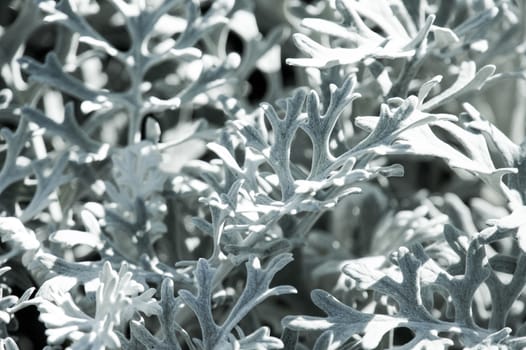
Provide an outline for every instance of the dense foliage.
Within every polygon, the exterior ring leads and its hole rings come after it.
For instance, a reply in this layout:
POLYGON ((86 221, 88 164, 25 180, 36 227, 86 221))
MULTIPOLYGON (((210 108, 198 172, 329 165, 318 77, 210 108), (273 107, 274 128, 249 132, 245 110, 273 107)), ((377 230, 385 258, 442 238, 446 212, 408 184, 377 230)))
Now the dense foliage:
POLYGON ((258 349, 521 349, 526 347, 526 154, 523 143, 526 127, 526 4, 518 0, 314 0, 8 0, 0 2, 0 345, 2 349, 258 349))

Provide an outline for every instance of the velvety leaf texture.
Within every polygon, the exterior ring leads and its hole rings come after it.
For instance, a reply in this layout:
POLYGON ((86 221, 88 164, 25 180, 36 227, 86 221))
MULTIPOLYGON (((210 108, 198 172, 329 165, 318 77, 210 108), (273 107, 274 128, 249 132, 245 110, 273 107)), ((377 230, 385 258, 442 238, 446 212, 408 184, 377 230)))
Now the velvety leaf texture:
POLYGON ((246 350, 411 349, 526 349, 526 151, 526 59, 524 55, 526 7, 522 1, 362 0, 3 0, 0 5, 0 349, 246 350))

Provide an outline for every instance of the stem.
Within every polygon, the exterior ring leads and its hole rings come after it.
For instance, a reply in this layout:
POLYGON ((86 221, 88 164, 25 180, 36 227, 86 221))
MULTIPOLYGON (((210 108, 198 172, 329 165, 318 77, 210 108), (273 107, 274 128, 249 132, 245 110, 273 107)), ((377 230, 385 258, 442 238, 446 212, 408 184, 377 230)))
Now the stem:
POLYGON ((142 117, 139 109, 138 108, 134 108, 132 109, 128 109, 128 110, 130 117, 130 121, 128 131, 128 144, 134 144, 140 142, 141 137, 140 130, 140 124, 142 117))

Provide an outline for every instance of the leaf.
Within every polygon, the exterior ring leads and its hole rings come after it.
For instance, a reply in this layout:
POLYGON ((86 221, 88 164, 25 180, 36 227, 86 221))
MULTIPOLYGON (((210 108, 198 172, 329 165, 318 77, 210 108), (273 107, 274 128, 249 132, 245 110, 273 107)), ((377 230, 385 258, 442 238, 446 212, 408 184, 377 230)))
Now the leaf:
POLYGON ((6 155, 0 171, 0 194, 11 184, 22 179, 26 176, 29 175, 31 167, 29 165, 30 161, 26 158, 22 157, 21 153, 24 148, 26 143, 30 138, 30 134, 27 121, 23 118, 18 124, 15 134, 6 128, 0 129, 0 133, 7 145, 6 155))
MULTIPOLYGON (((197 317, 202 333, 203 346, 208 349, 212 349, 217 346, 229 344, 230 340, 229 334, 240 321, 257 305, 269 297, 290 293, 295 293, 295 288, 288 286, 279 286, 271 288, 269 286, 276 273, 292 260, 291 254, 281 254, 271 259, 265 268, 260 267, 259 258, 253 257, 246 263, 247 273, 246 285, 243 291, 223 323, 219 325, 214 321, 212 307, 212 294, 211 283, 217 270, 211 268, 206 260, 200 259, 196 268, 197 296, 186 290, 179 291, 179 297, 190 307, 197 317)), ((259 347, 262 341, 276 346, 282 342, 278 339, 267 337, 267 330, 260 330, 246 338, 240 340, 240 345, 245 343, 248 349, 253 344, 247 345, 253 341, 259 347)))
POLYGON ((178 293, 182 300, 190 307, 197 317, 202 333, 203 343, 206 348, 212 348, 221 341, 221 336, 222 336, 220 328, 215 322, 212 315, 211 304, 211 293, 212 295, 211 285, 212 279, 215 272, 208 264, 205 259, 199 259, 195 274, 198 290, 196 295, 194 295, 187 290, 181 290, 178 293))
POLYGON ((308 179, 318 179, 324 177, 326 173, 326 168, 335 161, 335 157, 330 154, 329 147, 330 137, 338 119, 345 108, 351 105, 354 99, 358 98, 360 95, 352 92, 356 83, 353 78, 348 78, 339 88, 334 85, 330 85, 330 100, 325 113, 321 116, 318 96, 313 91, 308 95, 306 105, 308 118, 305 124, 301 128, 308 134, 312 141, 313 147, 312 165, 308 179))
POLYGON ((328 68, 340 65, 351 65, 356 64, 368 57, 391 59, 410 57, 414 55, 414 51, 410 50, 406 51, 402 50, 399 52, 392 50, 385 50, 379 47, 378 43, 374 43, 364 47, 347 49, 343 48, 328 48, 317 43, 305 35, 297 33, 293 35, 293 39, 296 46, 302 51, 312 57, 310 58, 287 58, 286 64, 303 67, 328 68))
MULTIPOLYGON (((439 333, 458 333, 464 345, 474 348, 478 345, 502 344, 514 341, 509 336, 509 329, 505 328, 498 331, 481 329, 473 322, 471 308, 475 292, 488 277, 490 272, 485 255, 485 249, 479 238, 473 238, 465 250, 457 248, 461 261, 458 266, 462 270, 460 274, 451 275, 440 267, 425 254, 421 246, 415 246, 412 252, 406 248, 400 248, 394 258, 400 269, 380 269, 352 261, 343 268, 343 272, 355 281, 358 290, 371 289, 396 301, 397 307, 395 313, 391 315, 363 313, 340 302, 327 292, 319 290, 313 291, 311 296, 314 303, 327 314, 327 317, 297 316, 287 316, 283 321, 284 326, 293 330, 306 332, 321 331, 321 335, 317 341, 318 348, 336 349, 346 342, 368 349, 376 348, 385 333, 399 327, 408 327, 414 334, 414 338, 402 347, 403 349, 424 348, 428 346, 444 349, 455 344, 451 339, 439 333), (427 288, 436 288, 434 291, 445 289, 449 294, 455 309, 455 318, 453 322, 440 320, 434 317, 423 304, 421 289, 424 285, 427 288), (353 335, 356 340, 351 342, 353 335)), ((449 244, 454 245, 459 236, 453 237, 454 233, 450 231, 449 244)))
POLYGON ((368 8, 358 1, 337 1, 336 6, 339 12, 346 18, 346 22, 354 22, 356 28, 350 27, 349 23, 344 23, 348 26, 338 25, 325 20, 313 19, 306 19, 301 23, 306 27, 316 31, 340 38, 350 43, 351 48, 329 47, 320 44, 303 34, 298 33, 293 35, 294 42, 298 48, 311 58, 290 58, 286 60, 287 64, 305 67, 326 68, 342 65, 354 65, 369 58, 384 59, 410 58, 414 56, 421 43, 425 41, 432 26, 435 16, 430 14, 420 29, 416 32, 409 34, 398 17, 392 10, 386 1, 380 0, 368 6, 373 8, 368 8), (370 21, 382 29, 386 37, 377 34, 366 25, 363 19, 370 21))
POLYGON ((225 84, 232 79, 233 72, 240 65, 240 58, 237 54, 233 53, 226 57, 224 61, 220 62, 219 64, 215 64, 207 60, 203 60, 200 64, 202 66, 197 77, 193 82, 189 84, 175 96, 169 99, 165 100, 155 97, 150 97, 144 109, 143 107, 143 113, 160 112, 171 109, 176 109, 183 105, 188 103, 198 96, 225 84))
POLYGON ((16 53, 38 25, 38 8, 33 2, 29 2, 23 6, 17 16, 15 22, 8 26, 3 28, 4 30, 0 38, 0 67, 4 67, 11 62, 16 53))
POLYGON ((33 168, 38 182, 36 192, 28 206, 24 210, 20 218, 24 222, 31 220, 49 204, 51 194, 64 184, 72 180, 72 176, 68 174, 64 174, 68 161, 68 153, 63 153, 54 165, 49 175, 45 175, 44 168, 41 163, 34 163, 33 168))
POLYGON ((0 233, 1 241, 5 243, 9 243, 12 247, 20 252, 27 252, 38 249, 40 247, 40 243, 37 239, 33 231, 26 228, 20 220, 20 219, 13 217, 0 217, 0 233))
POLYGON ((0 346, 2 349, 9 350, 19 350, 19 349, 16 343, 11 337, 6 337, 8 338, 2 339, 0 341, 0 346))
POLYGON ((458 43, 460 40, 453 30, 445 27, 441 27, 433 25, 431 28, 431 32, 433 33, 434 37, 434 42, 433 40, 434 45, 438 48, 445 48, 450 47, 454 44, 458 43))
MULTIPOLYGON (((376 151, 381 154, 389 152, 389 145, 402 135, 421 130, 423 128, 427 128, 426 124, 442 120, 453 120, 457 119, 448 115, 438 115, 423 113, 417 110, 418 101, 415 96, 411 96, 402 102, 401 105, 392 110, 385 104, 381 105, 380 117, 357 117, 356 124, 360 127, 371 132, 368 136, 352 149, 348 152, 352 154, 365 151, 376 151)), ((422 140, 418 141, 414 140, 413 142, 409 142, 408 147, 419 144, 422 140)), ((406 149, 401 150, 406 152, 406 149)))
POLYGON ((186 16, 188 24, 185 30, 177 40, 175 48, 189 47, 193 45, 204 35, 208 32, 214 29, 219 25, 226 23, 226 18, 224 17, 234 5, 234 1, 230 0, 222 0, 218 1, 215 1, 210 10, 203 16, 199 16, 199 5, 194 1, 187 1, 187 14, 186 16))
POLYGON ((39 111, 30 107, 26 107, 22 108, 22 114, 31 121, 50 132, 57 134, 72 143, 77 145, 86 152, 98 153, 100 149, 101 145, 89 137, 78 124, 75 117, 73 109, 74 108, 72 102, 65 105, 65 112, 64 119, 60 124, 49 118, 39 111))
POLYGON ((37 255, 33 261, 29 264, 28 269, 36 274, 41 278, 45 279, 45 281, 38 291, 36 296, 41 296, 47 298, 50 293, 61 292, 59 293, 67 292, 76 286, 82 284, 87 285, 96 280, 102 267, 100 262, 93 263, 85 262, 68 262, 49 253, 42 253, 37 255))
POLYGON ((483 67, 477 72, 475 62, 471 61, 467 62, 462 62, 459 68, 459 72, 455 83, 438 95, 429 100, 422 105, 422 111, 431 111, 444 104, 450 100, 456 98, 465 93, 473 91, 480 90, 487 80, 492 76, 495 71, 496 67, 492 65, 487 65, 483 67))
POLYGON ((496 226, 498 230, 507 231, 514 231, 516 232, 515 236, 518 241, 519 246, 523 252, 526 252, 526 206, 519 206, 513 210, 511 214, 505 217, 496 220, 492 220, 488 222, 496 226))
POLYGON ((419 106, 419 108, 421 108, 423 102, 427 97, 433 88, 439 84, 442 80, 442 76, 438 75, 437 75, 430 80, 425 82, 420 88, 418 94, 418 100, 420 101, 419 106))
POLYGON ((245 289, 232 309, 229 316, 222 326, 227 329, 231 329, 255 306, 271 296, 277 296, 284 294, 296 293, 295 287, 287 286, 279 286, 270 288, 270 284, 275 275, 293 260, 292 255, 287 253, 283 253, 272 258, 265 268, 261 268, 259 258, 253 257, 246 263, 247 273, 247 277, 245 289))
POLYGON ((268 327, 261 327, 256 330, 250 334, 240 339, 239 342, 240 349, 245 350, 255 350, 278 349, 283 349, 283 344, 281 340, 277 338, 270 336, 270 331, 268 327))
POLYGON ((73 3, 69 0, 60 0, 57 4, 47 1, 43 1, 39 4, 41 9, 49 14, 44 18, 44 21, 49 22, 56 22, 68 27, 71 31, 80 35, 80 40, 92 46, 103 50, 111 56, 116 56, 119 52, 98 33, 90 25, 83 17, 78 14, 75 8, 76 3, 73 3))
POLYGON ((208 148, 221 158, 226 166, 232 171, 238 174, 243 174, 244 172, 239 166, 231 153, 223 146, 217 143, 213 142, 207 144, 207 148, 208 148))
POLYGON ((365 332, 367 336, 362 339, 361 344, 364 349, 374 349, 378 344, 383 335, 391 329, 395 328, 404 322, 403 320, 398 320, 394 317, 379 315, 372 315, 363 313, 355 310, 345 305, 340 302, 327 292, 320 290, 314 290, 311 294, 312 302, 329 316, 325 318, 306 316, 288 316, 283 319, 283 326, 293 330, 304 331, 322 331, 322 334, 316 343, 315 347, 320 349, 329 343, 328 350, 337 349, 354 335, 365 332), (329 333, 332 339, 327 339, 329 333))
POLYGON ((72 247, 76 245, 85 245, 94 248, 101 249, 103 245, 101 238, 93 233, 86 232, 75 230, 59 230, 50 235, 49 239, 53 242, 63 244, 66 246, 72 247))
POLYGON ((68 94, 76 97, 83 101, 88 100, 103 105, 108 104, 110 96, 108 92, 100 90, 97 91, 87 88, 83 82, 75 78, 64 72, 57 56, 53 51, 46 56, 45 62, 42 64, 28 57, 19 58, 19 62, 22 68, 29 74, 31 79, 40 83, 48 85, 68 94))

